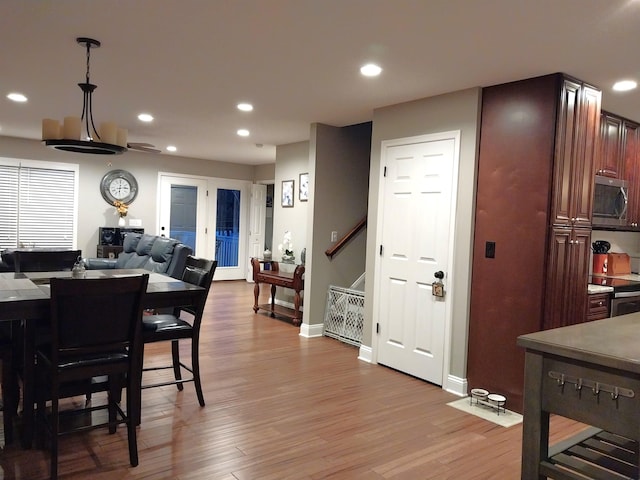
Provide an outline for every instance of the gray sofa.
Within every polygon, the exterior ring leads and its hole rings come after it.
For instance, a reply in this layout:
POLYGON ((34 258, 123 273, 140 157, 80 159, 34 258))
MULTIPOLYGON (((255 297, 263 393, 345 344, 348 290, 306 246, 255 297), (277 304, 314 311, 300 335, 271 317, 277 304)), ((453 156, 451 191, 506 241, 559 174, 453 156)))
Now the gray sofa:
POLYGON ((187 257, 193 253, 191 248, 175 239, 147 234, 141 234, 127 233, 123 241, 123 250, 116 259, 96 258, 84 258, 85 268, 90 269, 131 268, 141 268, 153 272, 166 274, 175 278, 181 278, 187 257))

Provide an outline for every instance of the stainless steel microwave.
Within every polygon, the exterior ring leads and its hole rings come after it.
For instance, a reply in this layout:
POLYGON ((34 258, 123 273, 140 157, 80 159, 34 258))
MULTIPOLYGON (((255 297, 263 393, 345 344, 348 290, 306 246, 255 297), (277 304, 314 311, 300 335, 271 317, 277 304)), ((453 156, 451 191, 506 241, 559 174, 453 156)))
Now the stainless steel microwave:
POLYGON ((625 180, 618 179, 595 175, 595 181, 592 224, 596 226, 623 226, 627 224, 628 185, 625 180))

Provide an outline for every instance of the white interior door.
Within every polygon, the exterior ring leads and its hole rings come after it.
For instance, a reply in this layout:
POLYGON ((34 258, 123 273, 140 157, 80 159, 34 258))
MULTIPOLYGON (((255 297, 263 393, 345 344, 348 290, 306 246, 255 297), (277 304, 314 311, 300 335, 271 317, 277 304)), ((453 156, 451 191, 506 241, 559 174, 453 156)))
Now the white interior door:
MULTIPOLYGON (((250 216, 248 257, 261 257, 265 248, 266 203, 267 185, 253 184, 251 188, 251 197, 250 216)), ((247 269, 247 281, 252 281, 252 273, 250 263, 247 269)))
POLYGON ((374 309, 374 319, 377 324, 377 362, 436 384, 442 385, 446 326, 451 298, 450 285, 451 258, 449 252, 450 246, 454 192, 454 173, 458 159, 458 131, 384 143, 382 150, 382 167, 387 170, 381 181, 381 208, 382 216, 378 232, 381 248, 381 252, 376 265, 379 282, 376 293, 377 305, 374 309), (434 275, 438 270, 444 273, 444 297, 432 296, 432 283, 437 280, 434 275))
POLYGON ((177 239, 191 247, 197 256, 207 257, 206 233, 207 227, 207 181, 199 178, 181 177, 160 174, 159 201, 159 230, 158 234, 177 239))
POLYGON ((246 181, 219 179, 210 179, 209 184, 209 209, 210 213, 208 222, 209 228, 208 242, 212 253, 210 258, 215 258, 218 262, 215 276, 215 280, 229 280, 246 279, 248 260, 247 256, 250 206, 251 183, 246 181))

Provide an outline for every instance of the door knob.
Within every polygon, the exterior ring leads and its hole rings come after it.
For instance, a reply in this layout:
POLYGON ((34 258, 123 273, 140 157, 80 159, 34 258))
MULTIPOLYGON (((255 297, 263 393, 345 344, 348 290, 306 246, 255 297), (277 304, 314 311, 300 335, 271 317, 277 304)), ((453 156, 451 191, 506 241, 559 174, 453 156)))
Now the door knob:
POLYGON ((444 277, 444 272, 442 271, 438 271, 434 273, 434 277, 438 279, 443 279, 444 277))

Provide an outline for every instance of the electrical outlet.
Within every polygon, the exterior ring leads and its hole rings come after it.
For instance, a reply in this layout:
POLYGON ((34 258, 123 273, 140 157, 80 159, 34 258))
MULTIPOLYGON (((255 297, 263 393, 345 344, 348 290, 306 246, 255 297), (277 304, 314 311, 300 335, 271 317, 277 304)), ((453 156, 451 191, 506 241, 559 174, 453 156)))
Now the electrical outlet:
POLYGON ((488 258, 495 258, 495 251, 496 247, 495 242, 491 241, 487 241, 485 245, 485 257, 488 258))
POLYGON ((332 231, 331 234, 331 241, 333 242, 337 241, 337 237, 338 233, 337 231, 332 231))

